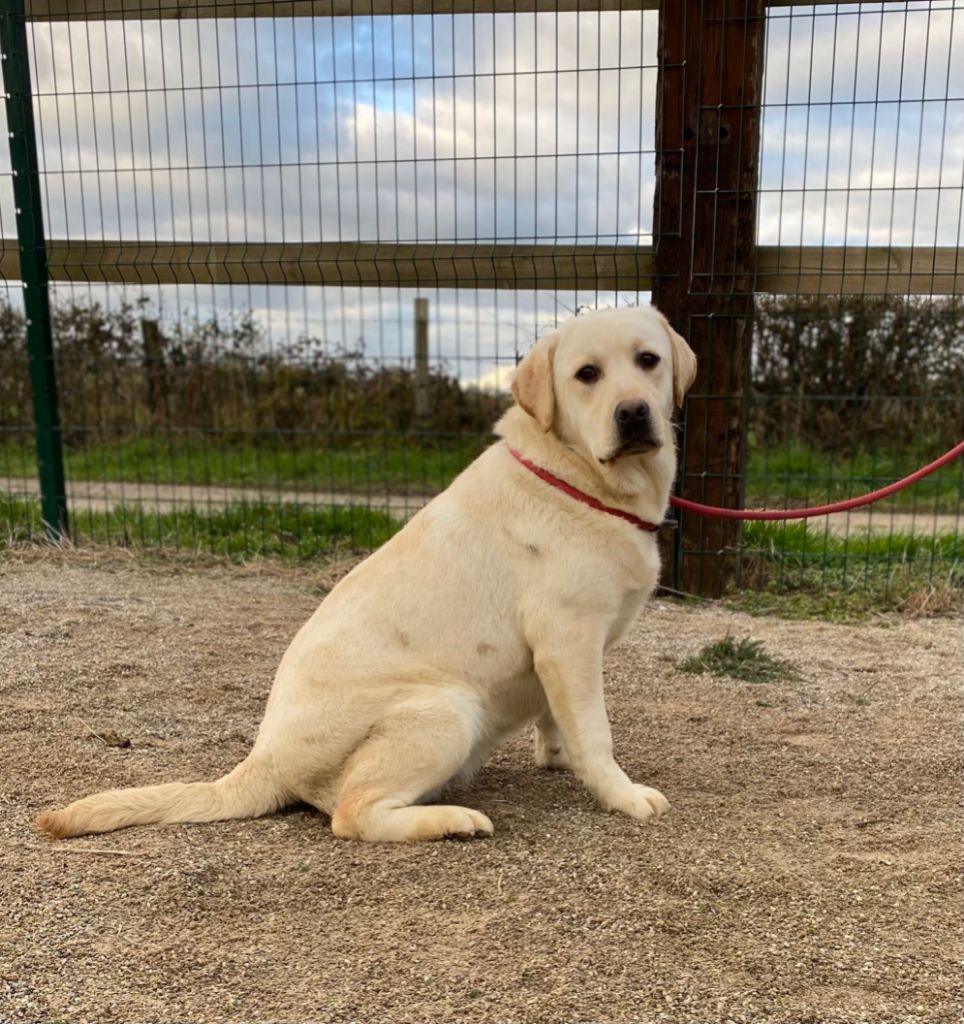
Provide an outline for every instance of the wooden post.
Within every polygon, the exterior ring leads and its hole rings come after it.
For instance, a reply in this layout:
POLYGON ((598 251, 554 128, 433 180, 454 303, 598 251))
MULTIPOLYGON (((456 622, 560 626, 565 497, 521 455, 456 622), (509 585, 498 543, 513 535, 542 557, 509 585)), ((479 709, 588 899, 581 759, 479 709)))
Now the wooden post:
POLYGON ((430 413, 429 372, 429 306, 427 298, 417 297, 415 301, 415 348, 414 393, 415 417, 418 427, 424 425, 430 413))
POLYGON ((143 361, 148 387, 148 406, 152 417, 167 416, 167 383, 164 359, 163 340, 157 320, 143 318, 141 322, 143 361))
MULTIPOLYGON (((653 300, 689 342, 699 358, 699 374, 685 407, 679 480, 682 496, 711 504, 738 506, 743 498, 745 399, 749 375, 754 278, 761 100, 765 34, 764 0, 667 0, 660 7, 656 128, 655 269, 653 300)), ((670 585, 689 593, 717 596, 735 579, 739 525, 681 513, 670 569, 670 585)))

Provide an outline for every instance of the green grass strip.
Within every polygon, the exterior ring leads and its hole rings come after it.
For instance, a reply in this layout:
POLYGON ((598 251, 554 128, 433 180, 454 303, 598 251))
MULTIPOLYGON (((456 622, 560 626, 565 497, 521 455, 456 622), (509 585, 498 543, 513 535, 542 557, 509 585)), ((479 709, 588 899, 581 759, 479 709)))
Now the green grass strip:
MULTIPOLYGON (((87 448, 65 452, 67 479, 211 486, 301 487, 340 492, 364 491, 374 487, 390 491, 440 491, 494 439, 490 436, 433 439, 375 434, 350 440, 340 437, 311 448, 300 437, 288 443, 223 443, 193 434, 161 433, 114 443, 91 443, 87 448)), ((770 451, 749 451, 746 476, 746 506, 812 505, 857 496, 906 476, 928 460, 906 454, 857 453, 842 459, 809 448, 791 447, 770 451)), ((890 509, 951 513, 964 509, 964 475, 961 464, 948 466, 887 500, 890 509)), ((34 475, 33 448, 9 443, 0 446, 0 476, 34 475)))
MULTIPOLYGON (((383 511, 347 506, 320 508, 290 504, 237 504, 214 510, 192 507, 170 512, 148 511, 137 505, 119 505, 107 512, 78 511, 71 518, 71 535, 75 543, 113 544, 134 548, 174 548, 214 554, 238 560, 258 554, 300 560, 373 549, 386 541, 403 525, 383 511)), ((44 536, 38 503, 0 498, 0 544, 39 539, 44 536)))
MULTIPOLYGON (((751 448, 748 454, 746 469, 746 507, 778 507, 785 501, 795 504, 814 505, 859 496, 903 478, 942 453, 938 451, 925 456, 911 453, 859 452, 835 456, 802 446, 791 446, 770 451, 751 448)), ((964 508, 964 475, 961 464, 950 464, 887 499, 888 507, 911 510, 952 513, 964 508)))

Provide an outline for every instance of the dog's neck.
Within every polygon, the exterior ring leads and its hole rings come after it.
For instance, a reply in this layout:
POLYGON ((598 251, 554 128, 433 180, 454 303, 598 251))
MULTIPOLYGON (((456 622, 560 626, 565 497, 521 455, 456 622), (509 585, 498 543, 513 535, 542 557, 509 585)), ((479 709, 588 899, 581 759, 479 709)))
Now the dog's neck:
POLYGON ((543 432, 534 419, 517 406, 512 406, 495 425, 495 432, 531 461, 566 482, 603 502, 632 513, 645 521, 659 523, 664 517, 676 471, 676 454, 673 445, 668 445, 647 455, 627 456, 607 465, 595 463, 563 442, 552 432, 543 432))

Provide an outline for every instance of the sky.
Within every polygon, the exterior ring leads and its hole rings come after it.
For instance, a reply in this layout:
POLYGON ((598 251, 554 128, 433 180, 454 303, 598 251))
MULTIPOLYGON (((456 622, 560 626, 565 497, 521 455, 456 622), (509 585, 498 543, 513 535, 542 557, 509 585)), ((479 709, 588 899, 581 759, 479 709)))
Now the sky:
MULTIPOLYGON (((657 23, 654 11, 598 13, 255 20, 135 21, 36 24, 31 38, 47 237, 242 242, 320 240, 555 242, 651 244, 657 23)), ((964 189, 964 0, 778 8, 768 18, 758 231, 760 245, 961 245, 964 189)), ((252 309, 274 339, 310 332, 336 343, 364 343, 373 356, 397 361, 411 354, 412 289, 167 287, 146 289, 166 317, 252 309)), ((498 384, 537 334, 579 307, 646 300, 643 293, 429 291, 434 357, 464 379, 498 384)), ((14 235, 8 153, 0 154, 0 232, 14 235)), ((116 303, 122 290, 90 287, 80 291, 116 303)))

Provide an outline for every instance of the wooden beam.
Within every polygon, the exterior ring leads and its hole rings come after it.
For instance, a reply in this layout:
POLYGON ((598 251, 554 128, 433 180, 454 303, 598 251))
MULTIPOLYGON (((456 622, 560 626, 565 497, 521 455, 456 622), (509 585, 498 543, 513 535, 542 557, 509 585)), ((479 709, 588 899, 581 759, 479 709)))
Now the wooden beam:
MULTIPOLYGON (((137 20, 273 17, 328 17, 355 16, 543 13, 636 10, 659 10, 659 0, 484 0, 477 2, 470 0, 25 0, 26 18, 39 21, 137 20)), ((768 6, 779 8, 793 6, 793 0, 770 0, 768 6)), ((812 0, 812 6, 835 5, 838 0, 812 0)))
MULTIPOLYGON (((619 290, 650 289, 652 250, 630 246, 391 243, 172 243, 76 241, 53 240, 46 243, 50 280, 134 284, 259 284, 434 288, 522 289, 545 288, 619 290)), ((18 242, 5 238, 0 246, 0 277, 13 281, 19 275, 18 242)))
POLYGON ((876 246, 870 247, 758 247, 755 262, 756 267, 755 286, 757 291, 784 294, 842 294, 893 295, 964 294, 964 249, 953 247, 920 248, 876 246))
MULTIPOLYGON (((685 405, 678 480, 682 497, 724 507, 742 506, 746 399, 751 344, 761 108, 766 21, 764 0, 673 0, 660 8, 656 116, 656 191, 654 199, 655 271, 654 301, 691 345, 699 362, 698 376, 685 405)), ((670 584, 688 593, 717 596, 738 580, 739 524, 681 512, 673 543, 670 584)))
POLYGON ((471 14, 639 10, 657 10, 659 0, 592 0, 520 0, 488 0, 478 3, 467 0, 142 0, 141 0, 25 0, 27 18, 39 21, 64 21, 142 19, 173 19, 315 17, 471 14))
MULTIPOLYGON (((47 243, 50 280, 135 284, 261 284, 522 289, 538 287, 614 290, 651 290, 654 283, 655 264, 653 247, 572 245, 521 245, 401 243, 170 243, 77 241, 54 240, 47 243)), ((901 295, 964 294, 964 247, 761 247, 756 248, 754 291, 782 294, 840 294, 901 295)), ((0 279, 19 280, 19 248, 14 238, 0 240, 0 279)))

